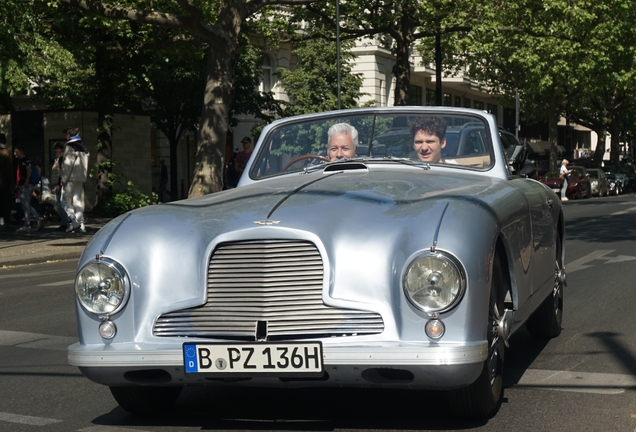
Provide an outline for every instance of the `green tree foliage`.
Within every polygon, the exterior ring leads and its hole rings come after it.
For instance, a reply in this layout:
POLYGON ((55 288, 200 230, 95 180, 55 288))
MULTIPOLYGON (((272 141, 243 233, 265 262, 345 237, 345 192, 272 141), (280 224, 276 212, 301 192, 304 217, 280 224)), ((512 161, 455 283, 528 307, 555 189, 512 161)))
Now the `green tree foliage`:
MULTIPOLYGON (((314 39, 298 43, 294 50, 298 63, 290 68, 279 68, 280 85, 284 88, 290 100, 283 110, 283 115, 287 116, 338 109, 338 89, 337 85, 338 77, 336 44, 332 41, 321 39, 314 39)), ((355 57, 349 50, 354 44, 350 41, 342 44, 341 49, 340 87, 341 91, 341 108, 350 108, 357 107, 362 83, 362 75, 352 73, 352 63, 355 57)))
MULTIPOLYGON (((415 42, 422 39, 429 39, 458 32, 467 32, 484 17, 482 1, 458 2, 451 0, 420 1, 416 0, 399 0, 390 2, 371 0, 355 0, 340 3, 340 30, 344 38, 379 38, 384 46, 396 56, 392 72, 396 80, 394 99, 394 105, 406 105, 408 101, 408 92, 410 84, 411 57, 415 42)), ((322 37, 333 39, 333 30, 336 24, 334 2, 328 1, 321 1, 296 9, 295 21, 300 23, 304 20, 323 30, 322 37)))
POLYGON ((265 7, 280 4, 288 5, 310 3, 315 0, 172 0, 140 1, 57 0, 83 10, 109 19, 130 21, 138 25, 148 25, 173 30, 175 34, 172 40, 189 40, 194 44, 199 44, 206 53, 206 82, 200 123, 194 174, 189 193, 191 197, 198 196, 221 190, 223 182, 223 161, 226 137, 229 125, 229 111, 234 95, 237 63, 240 56, 241 36, 249 18, 261 13, 265 7))
POLYGON ((518 88, 527 120, 533 118, 547 120, 549 127, 549 140, 551 144, 551 167, 556 170, 557 158, 558 122, 573 97, 587 88, 594 59, 589 54, 591 32, 598 24, 600 9, 597 4, 559 0, 544 1, 529 0, 517 2, 501 2, 492 6, 494 25, 484 26, 474 29, 469 37, 462 40, 464 52, 471 75, 485 84, 493 93, 510 97, 518 88))
POLYGON ((7 112, 12 109, 11 96, 15 94, 25 94, 31 90, 34 84, 62 79, 73 66, 74 62, 72 55, 61 45, 57 41, 50 26, 51 19, 47 14, 46 2, 42 0, 2 0, 0 6, 0 110, 7 112))

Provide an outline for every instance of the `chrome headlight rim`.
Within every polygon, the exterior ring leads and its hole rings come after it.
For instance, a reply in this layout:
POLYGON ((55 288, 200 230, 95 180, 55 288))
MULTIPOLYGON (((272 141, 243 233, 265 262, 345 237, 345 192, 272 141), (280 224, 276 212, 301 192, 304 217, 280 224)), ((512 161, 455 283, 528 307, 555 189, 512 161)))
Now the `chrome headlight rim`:
POLYGON ((451 253, 441 250, 432 251, 428 250, 414 255, 409 259, 402 276, 402 287, 406 298, 415 308, 430 315, 435 314, 440 314, 448 312, 456 307, 462 299, 465 293, 467 284, 466 279, 466 273, 460 261, 451 253), (449 263, 454 268, 458 275, 459 279, 459 289, 454 299, 446 306, 438 308, 432 308, 423 306, 413 299, 408 289, 408 279, 409 272, 414 264, 421 259, 432 257, 449 263))
POLYGON ((83 309, 90 313, 98 316, 107 318, 120 312, 126 305, 130 296, 130 280, 127 273, 122 265, 118 262, 110 258, 100 257, 99 258, 93 259, 87 262, 80 268, 76 274, 74 285, 76 299, 83 309), (123 294, 122 299, 118 306, 111 311, 107 312, 103 311, 96 311, 83 302, 78 292, 78 280, 83 271, 88 267, 95 264, 100 265, 104 265, 114 272, 122 284, 123 290, 123 294))

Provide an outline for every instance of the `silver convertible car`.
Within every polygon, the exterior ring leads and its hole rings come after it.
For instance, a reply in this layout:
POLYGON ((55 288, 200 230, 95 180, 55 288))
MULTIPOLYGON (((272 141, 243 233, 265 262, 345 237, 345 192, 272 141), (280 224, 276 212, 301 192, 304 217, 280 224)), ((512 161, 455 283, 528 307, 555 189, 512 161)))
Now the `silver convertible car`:
POLYGON ((75 282, 79 342, 68 347, 68 360, 91 380, 109 387, 120 407, 141 415, 167 409, 175 402, 184 386, 309 387, 378 387, 412 391, 443 390, 454 414, 480 419, 496 414, 503 397, 502 375, 508 337, 524 325, 535 338, 557 337, 561 330, 564 282, 564 218, 560 201, 553 191, 537 181, 516 174, 526 158, 502 142, 494 117, 481 111, 455 108, 392 107, 345 110, 277 120, 264 128, 237 188, 203 197, 138 209, 114 219, 94 236, 81 257, 75 282))

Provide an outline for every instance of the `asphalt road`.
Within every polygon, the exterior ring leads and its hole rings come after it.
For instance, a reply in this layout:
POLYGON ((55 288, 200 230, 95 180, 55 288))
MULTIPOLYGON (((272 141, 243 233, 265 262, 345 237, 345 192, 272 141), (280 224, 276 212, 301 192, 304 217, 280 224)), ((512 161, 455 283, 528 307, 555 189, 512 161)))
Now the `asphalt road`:
POLYGON ((636 431, 636 324, 634 282, 636 274, 636 198, 632 193, 625 196, 566 202, 566 235, 568 286, 565 292, 564 328, 561 337, 547 342, 534 341, 522 328, 510 341, 511 349, 506 352, 505 400, 498 414, 488 421, 470 422, 455 419, 446 411, 439 394, 403 391, 359 390, 238 391, 203 388, 186 388, 173 410, 163 416, 148 418, 133 417, 119 408, 105 387, 90 382, 66 362, 66 347, 77 339, 72 284, 75 261, 41 264, 0 270, 0 431, 78 431, 101 432, 136 431, 264 430, 339 431, 429 430, 530 431, 636 431))

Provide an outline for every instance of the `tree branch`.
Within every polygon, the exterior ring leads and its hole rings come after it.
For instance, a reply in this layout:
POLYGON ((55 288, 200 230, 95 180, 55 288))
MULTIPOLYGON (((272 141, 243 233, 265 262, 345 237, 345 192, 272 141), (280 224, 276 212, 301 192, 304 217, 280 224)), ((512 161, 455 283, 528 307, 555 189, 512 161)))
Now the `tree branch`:
POLYGON ((188 0, 178 0, 181 7, 192 14, 189 16, 177 15, 169 13, 159 13, 120 6, 116 6, 97 0, 58 0, 61 2, 109 19, 126 20, 141 23, 161 26, 175 29, 188 30, 194 35, 203 39, 209 41, 214 37, 222 37, 221 32, 203 21, 200 9, 188 0))

